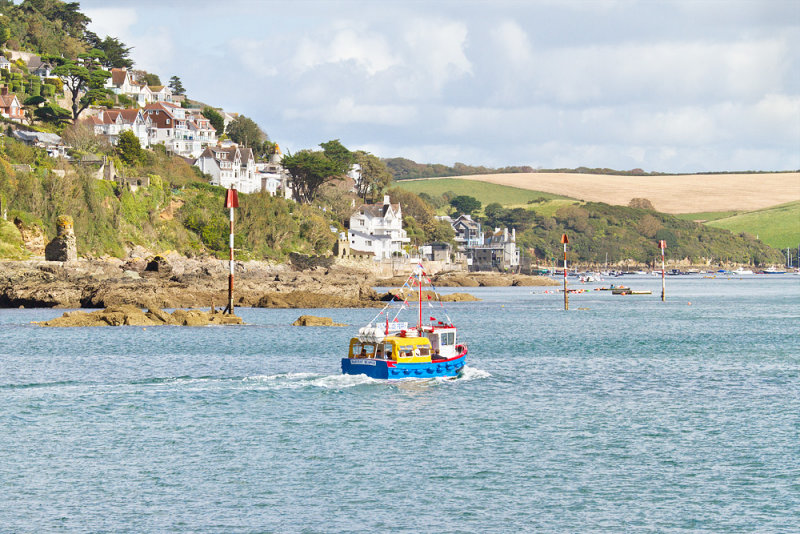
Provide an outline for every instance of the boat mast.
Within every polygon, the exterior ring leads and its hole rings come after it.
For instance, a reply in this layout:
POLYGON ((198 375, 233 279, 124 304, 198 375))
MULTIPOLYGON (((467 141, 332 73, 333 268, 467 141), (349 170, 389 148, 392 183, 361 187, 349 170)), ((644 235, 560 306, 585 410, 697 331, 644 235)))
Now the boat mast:
POLYGON ((418 318, 418 335, 422 337, 422 275, 424 274, 421 268, 419 269, 418 280, 419 288, 418 295, 419 299, 418 318))

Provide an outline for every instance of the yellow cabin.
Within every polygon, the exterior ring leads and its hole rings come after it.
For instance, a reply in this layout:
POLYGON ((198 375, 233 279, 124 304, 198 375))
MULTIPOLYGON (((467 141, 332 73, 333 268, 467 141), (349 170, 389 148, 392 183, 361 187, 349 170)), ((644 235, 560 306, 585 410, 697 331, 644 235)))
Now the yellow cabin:
POLYGON ((431 343, 427 337, 410 337, 388 336, 381 341, 373 342, 362 341, 358 338, 352 338, 350 342, 349 358, 364 358, 386 360, 393 360, 399 363, 431 363, 431 343))

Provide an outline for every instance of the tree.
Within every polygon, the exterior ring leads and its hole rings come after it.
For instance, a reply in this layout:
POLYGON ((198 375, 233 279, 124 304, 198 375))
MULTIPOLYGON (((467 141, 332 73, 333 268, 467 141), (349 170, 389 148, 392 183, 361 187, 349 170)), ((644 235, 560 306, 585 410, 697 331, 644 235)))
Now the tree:
POLYGON ((135 63, 130 58, 130 51, 134 47, 128 47, 116 38, 108 36, 101 40, 96 34, 87 30, 84 34, 84 39, 91 49, 95 49, 103 51, 105 56, 101 61, 101 65, 105 68, 122 68, 131 69, 135 63))
MULTIPOLYGON (((95 134, 94 129, 90 124, 85 121, 79 121, 78 123, 67 126, 62 133, 62 137, 66 144, 79 151, 87 153, 104 153, 106 154, 110 152, 110 144, 105 136, 95 134)), ((69 113, 64 110, 69 117, 69 113)))
POLYGON ((366 202, 368 193, 371 193, 373 200, 392 184, 392 175, 384 162, 374 155, 364 151, 357 151, 355 154, 355 160, 361 168, 360 174, 360 178, 357 184, 357 194, 366 202))
POLYGON ((89 54, 79 54, 79 62, 72 60, 51 56, 47 58, 59 64, 52 71, 53 75, 60 77, 70 94, 73 121, 77 120, 80 114, 90 105, 97 101, 105 98, 110 93, 104 86, 106 79, 112 75, 101 67, 100 61, 104 56, 103 51, 93 50, 89 54))
POLYGON ((293 194, 296 201, 302 203, 310 203, 314 198, 321 185, 336 179, 341 179, 343 172, 340 164, 327 156, 321 151, 302 150, 294 155, 287 155, 282 158, 282 166, 290 173, 293 179, 293 194))
POLYGON ((644 209, 651 210, 655 210, 654 206, 649 199, 645 198, 632 198, 629 203, 628 206, 632 208, 644 209))
POLYGON ((243 146, 260 148, 261 143, 269 138, 267 134, 261 130, 257 123, 241 114, 228 125, 226 132, 232 141, 243 146))
POLYGON ((144 158, 144 154, 139 140, 132 130, 125 130, 118 136, 117 150, 123 162, 132 165, 136 165, 142 162, 144 158))
POLYGON ((215 129, 218 136, 223 134, 225 132, 224 119, 222 115, 216 110, 212 108, 207 106, 202 111, 202 115, 209 120, 211 124, 215 129))
POLYGON ((170 79, 169 86, 172 91, 174 95, 185 95, 185 90, 180 79, 177 75, 173 75, 170 79))
POLYGON ((327 157, 339 163, 344 173, 349 171, 356 159, 355 154, 342 145, 338 138, 319 145, 323 150, 327 157))
POLYGON ((450 204, 458 213, 465 214, 472 214, 481 208, 481 202, 473 197, 464 195, 460 195, 450 200, 450 204))
POLYGON ((57 105, 52 103, 48 103, 41 107, 38 107, 33 110, 34 117, 40 121, 50 123, 58 126, 69 122, 71 118, 71 114, 68 110, 64 109, 57 105))

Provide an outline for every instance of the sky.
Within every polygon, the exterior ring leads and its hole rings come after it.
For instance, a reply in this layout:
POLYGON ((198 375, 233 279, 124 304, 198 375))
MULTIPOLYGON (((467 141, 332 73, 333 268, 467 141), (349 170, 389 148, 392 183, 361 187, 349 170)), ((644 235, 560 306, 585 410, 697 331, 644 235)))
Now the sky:
POLYGON ((800 0, 670 0, 397 1, 115 0, 81 0, 81 8, 92 20, 89 28, 102 37, 115 36, 129 46, 136 67, 159 75, 163 83, 179 75, 190 98, 253 118, 284 152, 318 148, 319 143, 338 138, 350 150, 365 150, 383 158, 402 157, 426 163, 549 168, 599 167, 667 172, 800 170, 800 0))

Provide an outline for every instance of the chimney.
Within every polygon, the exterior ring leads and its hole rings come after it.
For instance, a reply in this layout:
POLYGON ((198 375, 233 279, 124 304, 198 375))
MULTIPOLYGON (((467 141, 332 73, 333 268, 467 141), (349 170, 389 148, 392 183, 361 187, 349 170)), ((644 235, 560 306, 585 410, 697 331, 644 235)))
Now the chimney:
POLYGON ((509 228, 505 227, 503 233, 503 242, 508 242, 508 229, 509 228))
POLYGON ((383 203, 385 206, 390 204, 390 196, 388 195, 384 195, 384 201, 383 203))
POLYGON ((8 88, 5 84, 0 90, 0 95, 5 96, 9 95, 8 94, 8 88))
POLYGON ((512 228, 512 241, 514 241, 515 243, 516 237, 516 233, 515 228, 512 228))

